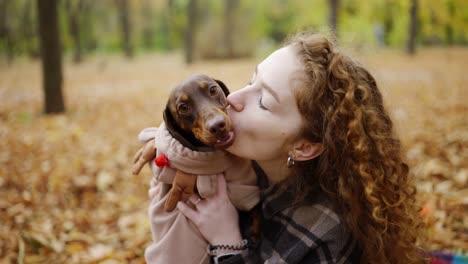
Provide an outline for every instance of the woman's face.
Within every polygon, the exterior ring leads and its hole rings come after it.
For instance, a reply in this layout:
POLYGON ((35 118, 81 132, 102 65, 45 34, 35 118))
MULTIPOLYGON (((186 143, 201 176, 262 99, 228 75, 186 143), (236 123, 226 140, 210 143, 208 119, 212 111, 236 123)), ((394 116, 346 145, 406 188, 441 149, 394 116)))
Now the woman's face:
POLYGON ((258 65, 250 83, 245 87, 229 95, 227 99, 230 104, 228 113, 232 121, 236 138, 232 146, 226 149, 235 155, 245 158, 259 161, 276 160, 283 160, 288 154, 288 149, 298 135, 302 125, 302 121, 293 92, 297 85, 295 81, 304 75, 304 69, 292 46, 287 46, 276 51, 258 65))

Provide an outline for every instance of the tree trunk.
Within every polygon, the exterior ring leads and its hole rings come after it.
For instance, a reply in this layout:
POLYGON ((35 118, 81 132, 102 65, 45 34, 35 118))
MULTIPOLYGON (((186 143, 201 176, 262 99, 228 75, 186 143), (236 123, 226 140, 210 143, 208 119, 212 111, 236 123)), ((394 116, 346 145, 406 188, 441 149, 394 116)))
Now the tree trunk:
POLYGON ((329 0, 329 6, 330 10, 329 17, 329 24, 330 28, 337 37, 338 33, 337 23, 338 19, 339 1, 340 0, 329 0))
POLYGON ((7 61, 9 64, 13 62, 14 55, 13 52, 13 39, 11 27, 11 16, 8 15, 8 8, 9 10, 8 4, 10 4, 9 0, 0 0, 0 39, 4 39, 6 51, 7 59, 7 61))
POLYGON ((119 3, 120 3, 119 7, 120 11, 120 18, 122 33, 122 42, 124 51, 126 56, 128 57, 132 57, 133 55, 133 48, 131 44, 131 35, 130 22, 129 15, 128 0, 120 0, 119 3))
MULTIPOLYGON (((445 27, 447 43, 450 45, 453 45, 454 43, 454 34, 453 23, 453 19, 451 19, 448 21, 445 27)), ((453 0, 451 0, 447 2, 447 7, 449 15, 450 18, 453 18, 455 15, 456 8, 455 3, 453 0)))
POLYGON ((415 54, 416 50, 415 50, 417 31, 417 16, 418 4, 417 0, 411 0, 410 13, 409 28, 408 32, 407 53, 411 55, 415 54))
POLYGON ((188 13, 188 23, 186 32, 185 43, 185 60, 187 64, 191 64, 193 61, 194 50, 195 34, 197 15, 197 1, 195 0, 190 0, 189 3, 187 11, 188 13))
POLYGON ((82 52, 86 53, 87 52, 96 50, 98 44, 98 40, 93 29, 94 23, 99 19, 96 15, 96 12, 92 11, 96 9, 96 2, 89 0, 80 0, 84 2, 80 11, 80 32, 81 48, 82 52))
POLYGON ((236 9, 239 2, 238 0, 225 0, 225 14, 224 19, 225 17, 224 40, 224 45, 226 52, 225 56, 229 58, 235 57, 234 56, 234 43, 233 39, 234 29, 234 15, 235 9, 236 9))
POLYGON ((58 25, 57 2, 59 0, 37 0, 38 8, 40 43, 41 58, 42 60, 43 85, 45 101, 45 114, 56 113, 60 113, 65 111, 64 101, 62 94, 62 73, 61 50, 59 31, 58 25))
POLYGON ((172 34, 173 23, 174 7, 174 1, 172 0, 168 0, 167 3, 167 11, 165 15, 166 22, 164 30, 165 30, 166 34, 166 48, 167 50, 171 50, 173 49, 172 34))
POLYGON ((154 16, 152 10, 151 1, 149 0, 145 0, 142 5, 143 28, 143 44, 145 48, 149 50, 153 48, 154 38, 154 33, 153 22, 155 17, 154 16))
POLYGON ((83 4, 83 0, 75 0, 77 1, 70 0, 66 0, 66 8, 68 15, 69 28, 73 41, 74 46, 73 57, 73 62, 77 63, 81 62, 82 58, 81 38, 80 35, 80 14, 82 10, 83 4), (77 3, 74 6, 73 2, 77 3))
POLYGON ((34 59, 38 57, 38 48, 36 44, 37 33, 34 24, 33 19, 33 14, 32 12, 34 7, 33 5, 33 1, 25 1, 23 6, 22 15, 21 27, 23 35, 23 42, 24 48, 29 57, 34 59))
POLYGON ((393 30, 394 26, 394 19, 393 4, 394 0, 387 0, 385 3, 384 11, 384 15, 383 17, 384 21, 383 26, 384 24, 384 39, 385 45, 389 46, 390 44, 390 34, 393 30))

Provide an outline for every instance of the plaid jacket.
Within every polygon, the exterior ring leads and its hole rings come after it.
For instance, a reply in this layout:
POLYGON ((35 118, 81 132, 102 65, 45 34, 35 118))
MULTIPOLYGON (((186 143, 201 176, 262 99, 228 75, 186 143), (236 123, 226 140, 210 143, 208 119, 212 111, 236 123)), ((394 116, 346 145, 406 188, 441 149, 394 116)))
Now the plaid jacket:
MULTIPOLYGON (((259 178, 259 185, 261 189, 260 220, 261 235, 259 241, 240 254, 228 258, 220 262, 224 264, 237 263, 352 263, 359 263, 360 253, 356 242, 345 227, 337 213, 332 208, 332 203, 322 195, 317 195, 316 199, 307 204, 294 204, 292 194, 276 186, 266 186, 266 177, 259 167, 254 162, 254 167, 259 178)), ((242 215, 241 217, 241 230, 242 226, 242 215)))

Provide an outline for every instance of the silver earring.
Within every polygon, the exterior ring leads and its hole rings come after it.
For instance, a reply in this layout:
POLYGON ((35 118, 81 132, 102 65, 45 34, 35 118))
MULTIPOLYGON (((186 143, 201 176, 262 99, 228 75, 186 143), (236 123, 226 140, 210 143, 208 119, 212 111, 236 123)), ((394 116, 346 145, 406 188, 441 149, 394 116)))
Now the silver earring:
POLYGON ((289 155, 287 161, 287 166, 288 168, 292 168, 295 164, 295 161, 291 155, 289 155))

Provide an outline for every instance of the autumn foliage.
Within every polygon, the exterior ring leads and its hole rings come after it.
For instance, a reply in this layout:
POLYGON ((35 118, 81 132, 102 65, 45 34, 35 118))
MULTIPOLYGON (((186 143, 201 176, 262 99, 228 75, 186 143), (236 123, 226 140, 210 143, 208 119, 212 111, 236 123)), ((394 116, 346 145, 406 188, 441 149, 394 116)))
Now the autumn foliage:
MULTIPOLYGON (((68 112, 63 115, 44 116, 39 62, 19 61, 12 65, 0 64, 0 262, 53 263, 144 263, 144 249, 151 239, 147 214, 148 199, 147 191, 151 175, 147 167, 137 177, 131 174, 131 158, 140 146, 136 136, 143 127, 159 125, 169 89, 183 79, 195 73, 204 73, 222 80, 234 91, 248 82, 258 60, 217 61, 186 66, 180 54, 141 56, 130 62, 116 57, 96 57, 78 65, 65 63, 64 92, 68 112)), ((358 56, 376 77, 403 143, 405 159, 409 164, 419 192, 418 197, 422 207, 420 215, 427 224, 429 248, 468 254, 467 229, 468 182, 468 80, 466 73, 467 49, 453 48, 449 49, 423 49, 414 57, 408 58, 396 50, 358 56)))

